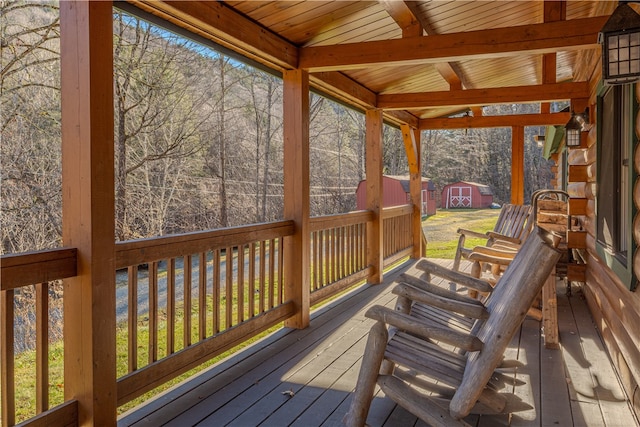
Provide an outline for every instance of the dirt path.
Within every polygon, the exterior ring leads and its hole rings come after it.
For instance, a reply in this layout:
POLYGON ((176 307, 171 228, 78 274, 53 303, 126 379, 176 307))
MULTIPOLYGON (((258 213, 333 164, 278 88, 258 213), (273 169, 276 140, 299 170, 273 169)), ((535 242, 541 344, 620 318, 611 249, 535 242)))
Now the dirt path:
POLYGON ((436 214, 423 221, 423 227, 428 241, 432 242, 441 241, 447 241, 458 238, 456 232, 458 228, 464 228, 479 231, 487 231, 486 223, 492 219, 496 221, 501 209, 491 209, 449 210, 439 209, 436 214))

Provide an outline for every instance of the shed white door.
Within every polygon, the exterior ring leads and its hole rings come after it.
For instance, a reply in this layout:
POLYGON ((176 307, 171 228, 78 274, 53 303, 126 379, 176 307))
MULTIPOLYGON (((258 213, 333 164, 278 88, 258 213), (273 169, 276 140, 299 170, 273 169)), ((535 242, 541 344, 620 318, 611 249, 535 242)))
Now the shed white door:
POLYGON ((448 207, 451 208, 470 208, 472 205, 472 188, 469 186, 453 186, 449 188, 448 207))

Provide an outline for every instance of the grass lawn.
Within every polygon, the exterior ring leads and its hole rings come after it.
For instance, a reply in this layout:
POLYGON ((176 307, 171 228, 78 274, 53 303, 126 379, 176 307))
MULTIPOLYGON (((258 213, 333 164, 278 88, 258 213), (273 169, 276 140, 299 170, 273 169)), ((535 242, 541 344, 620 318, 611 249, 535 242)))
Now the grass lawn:
MULTIPOLYGON (((456 231, 461 228, 482 232, 493 230, 500 211, 499 209, 439 209, 435 215, 430 216, 422 223, 427 239, 427 258, 453 259, 457 248, 459 235, 456 231)), ((469 248, 486 243, 486 239, 471 238, 467 238, 465 242, 465 247, 469 248)))

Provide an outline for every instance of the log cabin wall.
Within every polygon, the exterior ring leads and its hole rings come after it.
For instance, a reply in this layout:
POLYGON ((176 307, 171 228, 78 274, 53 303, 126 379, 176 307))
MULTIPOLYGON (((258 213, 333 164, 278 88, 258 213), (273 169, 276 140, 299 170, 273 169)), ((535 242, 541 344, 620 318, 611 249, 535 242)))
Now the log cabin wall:
MULTIPOLYGON (((572 198, 586 198, 586 208, 585 215, 579 216, 581 225, 586 232, 586 247, 584 254, 587 265, 585 280, 581 285, 595 322, 599 329, 636 414, 640 417, 640 345, 640 296, 639 290, 631 291, 601 259, 596 249, 596 203, 597 185, 596 176, 598 137, 597 123, 588 132, 586 140, 580 148, 568 150, 568 164, 570 177, 567 189, 572 198), (571 179, 571 168, 582 171, 581 178, 571 179)), ((633 220, 633 237, 637 247, 640 243, 640 178, 636 178, 633 184, 633 200, 636 210, 633 220)), ((596 106, 596 88, 600 78, 600 62, 590 58, 593 71, 591 83, 592 95, 589 102, 591 124, 597 120, 596 106)), ((640 252, 637 248, 629 261, 633 263, 633 271, 636 278, 640 278, 640 252)), ((633 165, 636 174, 640 174, 640 145, 636 144, 633 160, 633 165)), ((635 129, 636 137, 640 137, 640 111, 635 116, 635 129)), ((640 102, 640 84, 635 84, 635 98, 640 102)), ((555 183, 561 182, 558 176, 555 183)))

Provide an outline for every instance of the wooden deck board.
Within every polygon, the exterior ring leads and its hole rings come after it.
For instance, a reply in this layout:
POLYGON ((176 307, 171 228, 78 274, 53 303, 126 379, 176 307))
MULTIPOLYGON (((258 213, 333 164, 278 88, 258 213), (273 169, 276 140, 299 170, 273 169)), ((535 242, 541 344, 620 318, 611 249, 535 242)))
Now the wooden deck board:
MULTIPOLYGON (((392 280, 401 270, 385 276, 385 284, 363 287, 313 314, 310 328, 303 330, 282 330, 166 392, 145 405, 122 416, 118 424, 123 427, 131 425, 220 426, 340 426, 349 405, 359 369, 368 331, 373 322, 363 316, 366 309, 375 304, 392 305, 396 298, 390 292, 392 280), (293 396, 281 394, 293 390, 293 396)), ((529 319, 512 342, 504 358, 523 362, 523 366, 505 373, 527 383, 509 387, 534 409, 503 416, 469 416, 465 420, 473 426, 511 425, 515 426, 568 425, 602 426, 637 425, 589 315, 585 302, 575 294, 571 299, 559 294, 558 304, 561 350, 544 349, 540 332, 540 323, 529 319)), ((394 403, 378 390, 371 407, 368 423, 371 427, 424 426, 416 417, 394 403)))

